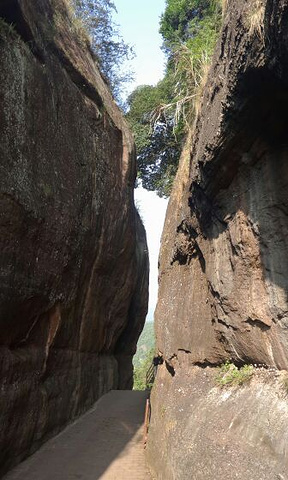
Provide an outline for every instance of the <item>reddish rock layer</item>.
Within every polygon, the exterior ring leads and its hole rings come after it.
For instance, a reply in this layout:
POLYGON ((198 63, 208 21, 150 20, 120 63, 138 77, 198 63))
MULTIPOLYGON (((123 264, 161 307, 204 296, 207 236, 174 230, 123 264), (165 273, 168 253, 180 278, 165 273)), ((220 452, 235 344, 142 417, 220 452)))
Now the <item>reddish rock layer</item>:
POLYGON ((135 157, 133 140, 83 38, 77 36, 64 0, 40 0, 36 3, 29 0, 1 1, 0 6, 0 249, 0 357, 1 395, 0 472, 4 471, 36 448, 41 443, 86 409, 105 392, 112 388, 132 388, 132 359, 147 310, 148 260, 145 233, 133 203, 133 190, 135 175, 135 157))

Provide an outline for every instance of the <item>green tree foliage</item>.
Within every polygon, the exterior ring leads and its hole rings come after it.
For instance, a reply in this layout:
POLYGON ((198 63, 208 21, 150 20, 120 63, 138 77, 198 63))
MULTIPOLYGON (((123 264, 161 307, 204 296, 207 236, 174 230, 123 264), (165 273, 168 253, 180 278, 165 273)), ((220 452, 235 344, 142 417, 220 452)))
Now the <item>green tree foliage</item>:
POLYGON ((168 119, 163 117, 162 121, 158 120, 153 128, 153 132, 149 138, 149 143, 138 159, 138 167, 141 172, 142 186, 148 190, 157 190, 156 191, 160 197, 168 197, 172 187, 173 180, 176 174, 180 155, 180 145, 174 134, 174 124, 172 119, 168 119))
POLYGON ((250 380, 254 372, 253 365, 245 365, 239 368, 230 361, 225 361, 227 362, 220 367, 218 367, 217 377, 216 375, 215 379, 217 384, 221 386, 232 385, 242 385, 250 380))
POLYGON ((129 112, 127 116, 134 132, 138 155, 138 162, 139 176, 144 187, 150 190, 154 190, 161 196, 168 196, 177 170, 182 146, 187 130, 191 129, 199 111, 204 87, 215 44, 221 24, 221 0, 166 0, 166 8, 160 20, 160 29, 163 39, 163 48, 167 56, 166 72, 164 78, 155 87, 149 86, 138 87, 131 95, 128 100, 129 112))
POLYGON ((145 359, 136 367, 134 367, 134 382, 133 389, 136 390, 145 390, 146 388, 146 374, 151 365, 155 352, 154 348, 151 348, 146 355, 145 359))
POLYGON ((76 16, 81 19, 90 34, 92 42, 92 47, 98 59, 101 70, 107 79, 111 87, 113 93, 116 100, 120 103, 121 94, 125 85, 132 80, 133 76, 130 70, 124 72, 121 67, 126 60, 130 60, 134 56, 133 49, 127 44, 124 41, 119 34, 118 28, 113 19, 113 14, 117 10, 112 0, 72 0, 75 10, 76 16))
POLYGON ((171 94, 173 87, 171 82, 172 76, 167 75, 158 83, 156 87, 145 85, 136 88, 133 93, 129 96, 127 101, 129 110, 127 118, 133 130, 138 152, 138 166, 139 176, 142 182, 143 187, 149 190, 156 190, 159 196, 168 196, 171 189, 171 184, 176 173, 178 161, 180 154, 180 143, 174 128, 173 115, 166 111, 160 109, 172 100, 171 94))
POLYGON ((137 351, 133 359, 134 371, 134 390, 146 390, 146 374, 148 370, 151 365, 155 352, 155 345, 154 322, 146 322, 143 330, 139 338, 137 345, 137 351))
POLYGON ((175 68, 175 79, 176 83, 175 92, 175 110, 178 116, 182 118, 183 122, 187 126, 191 126, 199 113, 203 92, 205 86, 212 57, 220 26, 220 12, 216 10, 215 14, 204 17, 197 25, 197 32, 184 43, 179 44, 174 50, 173 57, 175 68))
POLYGON ((213 16, 215 9, 217 6, 216 0, 166 0, 166 7, 165 11, 161 17, 160 24, 160 32, 162 35, 164 40, 163 45, 164 50, 168 52, 168 54, 173 53, 173 50, 181 43, 185 42, 195 36, 199 27, 199 25, 203 19, 213 16))
POLYGON ((140 365, 145 360, 148 353, 151 349, 154 349, 155 345, 154 323, 152 322, 146 322, 144 326, 143 330, 138 340, 136 353, 133 358, 133 363, 134 367, 136 367, 140 365))

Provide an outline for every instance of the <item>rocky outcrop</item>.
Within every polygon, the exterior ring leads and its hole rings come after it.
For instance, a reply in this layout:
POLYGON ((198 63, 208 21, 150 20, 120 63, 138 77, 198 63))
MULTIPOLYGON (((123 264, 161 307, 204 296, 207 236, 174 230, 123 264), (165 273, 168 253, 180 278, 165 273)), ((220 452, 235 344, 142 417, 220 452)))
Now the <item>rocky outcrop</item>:
POLYGON ((256 369, 251 381, 243 386, 220 388, 215 380, 214 368, 189 367, 182 362, 173 378, 167 369, 160 367, 156 384, 152 392, 152 420, 149 432, 148 459, 157 480, 230 480, 235 479, 244 480, 256 478, 260 480, 286 480, 288 468, 288 441, 287 426, 288 410, 287 391, 282 384, 285 374, 279 372, 256 369))
MULTIPOLYGON (((152 408, 152 428, 148 450, 154 470, 159 474, 158 478, 183 480, 177 443, 180 437, 181 422, 170 431, 159 413, 161 404, 164 409, 171 403, 175 393, 174 385, 185 382, 183 368, 188 372, 192 365, 217 366, 228 358, 238 365, 250 363, 269 365, 279 369, 288 369, 288 315, 287 292, 288 184, 286 114, 288 103, 288 45, 287 28, 288 0, 240 0, 230 0, 223 18, 223 26, 203 98, 201 115, 196 124, 190 155, 184 153, 180 169, 169 204, 162 240, 159 299, 156 314, 156 332, 158 348, 163 355, 172 387, 167 387, 168 378, 163 366, 153 395, 152 408), (158 442, 167 455, 170 471, 162 477, 153 459, 153 449, 158 442), (175 442, 167 440, 172 431, 175 442), (156 433, 155 424, 162 432, 156 433)), ((210 463, 209 472, 201 477, 200 446, 197 454, 187 445, 181 454, 189 456, 191 478, 215 479, 215 465, 222 460, 216 456, 210 463)), ((202 395, 200 385, 207 379, 198 375, 195 381, 203 402, 202 416, 210 417, 209 388, 202 395)), ((251 391, 251 398, 239 395, 240 405, 233 410, 236 416, 245 405, 248 411, 254 397, 257 406, 257 389, 251 391)), ((238 470, 234 458, 229 458, 228 474, 224 478, 234 478, 233 472, 238 470)), ((187 405, 174 421, 185 417, 187 424, 193 416, 187 405)), ((287 420, 287 413, 283 409, 281 421, 287 420)), ((255 415, 254 424, 259 426, 260 418, 255 415)), ((264 401, 268 408, 270 397, 266 396, 264 401)), ((236 478, 248 479, 244 472, 236 478)), ((207 445, 213 436, 213 423, 207 445)), ((195 422, 191 421, 191 428, 198 428, 195 422)), ((281 451, 282 460, 288 453, 281 451)), ((191 397, 191 409, 196 400, 191 397)), ((254 478, 259 478, 256 466, 254 478)), ((248 436, 243 442, 249 443, 248 436)))
POLYGON ((0 211, 0 313, 1 335, 0 362, 1 396, 0 471, 5 471, 35 449, 48 437, 58 432, 65 424, 85 410, 104 393, 113 388, 132 388, 132 359, 147 310, 148 261, 145 232, 134 206, 133 193, 135 174, 135 155, 132 137, 97 67, 86 38, 79 25, 74 25, 64 0, 38 0, 37 5, 30 0, 0 0, 0 211))
POLYGON ((259 25, 254 28, 255 2, 237 2, 229 4, 202 105, 202 114, 197 124, 192 149, 190 171, 183 185, 182 177, 176 182, 170 203, 163 235, 160 262, 160 290, 157 311, 158 346, 167 360, 177 353, 178 349, 189 351, 193 362, 217 364, 225 358, 232 358, 237 362, 254 361, 283 368, 288 366, 287 332, 288 318, 287 293, 288 289, 287 272, 288 195, 287 191, 288 171, 287 167, 286 112, 288 93, 288 45, 286 23, 287 1, 264 2, 258 18, 259 25))

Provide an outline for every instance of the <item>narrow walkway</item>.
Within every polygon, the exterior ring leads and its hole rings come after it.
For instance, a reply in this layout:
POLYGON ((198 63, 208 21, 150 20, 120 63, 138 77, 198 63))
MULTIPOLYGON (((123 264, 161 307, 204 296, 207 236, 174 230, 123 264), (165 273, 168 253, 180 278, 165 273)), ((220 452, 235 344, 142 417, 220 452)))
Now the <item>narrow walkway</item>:
POLYGON ((114 480, 151 480, 150 475, 146 466, 143 445, 143 425, 145 405, 147 395, 146 392, 126 391, 112 391, 101 398, 91 410, 57 436, 49 441, 37 452, 5 476, 5 480, 114 480))

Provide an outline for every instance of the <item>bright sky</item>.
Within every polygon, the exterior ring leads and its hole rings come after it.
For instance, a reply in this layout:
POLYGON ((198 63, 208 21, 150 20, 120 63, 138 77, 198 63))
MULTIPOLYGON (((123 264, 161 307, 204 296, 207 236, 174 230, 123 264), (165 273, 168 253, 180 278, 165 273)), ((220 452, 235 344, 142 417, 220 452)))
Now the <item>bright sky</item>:
POLYGON ((163 228, 166 210, 168 201, 158 197, 154 192, 150 192, 140 187, 135 190, 135 202, 139 210, 139 212, 145 226, 149 251, 150 267, 149 290, 149 309, 147 317, 148 322, 153 320, 153 316, 157 301, 158 285, 158 260, 161 236, 163 228))
MULTIPOLYGON (((135 71, 135 81, 129 88, 129 94, 138 85, 148 84, 153 85, 163 78, 165 58, 161 49, 162 38, 158 32, 159 28, 159 19, 165 8, 165 0, 113 0, 118 12, 115 19, 119 26, 120 33, 125 42, 134 46, 136 57, 131 63, 132 70, 135 71)), ((146 320, 153 320, 153 314, 156 306, 158 286, 158 259, 161 236, 167 204, 167 200, 161 199, 154 193, 138 187, 135 191, 135 199, 145 226, 149 250, 150 264, 149 313, 146 320)))
POLYGON ((155 84, 163 77, 164 63, 164 55, 160 48, 162 43, 162 38, 158 31, 160 15, 164 12, 165 6, 165 0, 113 0, 119 14, 114 18, 120 27, 120 32, 125 42, 133 46, 137 57, 131 63, 133 72, 135 70, 135 81, 131 88, 132 91, 137 85, 148 84, 155 84))

